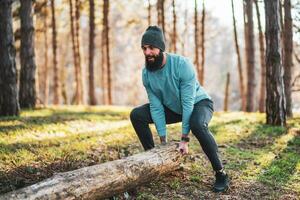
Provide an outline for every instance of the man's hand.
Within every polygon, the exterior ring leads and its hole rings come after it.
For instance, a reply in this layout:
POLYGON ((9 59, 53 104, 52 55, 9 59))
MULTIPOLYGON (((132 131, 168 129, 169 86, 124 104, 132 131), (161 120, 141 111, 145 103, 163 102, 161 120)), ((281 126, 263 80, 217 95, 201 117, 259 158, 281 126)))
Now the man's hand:
POLYGON ((179 143, 179 150, 182 154, 183 155, 188 154, 188 142, 182 141, 179 143))
POLYGON ((166 136, 160 136, 160 140, 162 145, 166 145, 167 143, 167 141, 166 136))

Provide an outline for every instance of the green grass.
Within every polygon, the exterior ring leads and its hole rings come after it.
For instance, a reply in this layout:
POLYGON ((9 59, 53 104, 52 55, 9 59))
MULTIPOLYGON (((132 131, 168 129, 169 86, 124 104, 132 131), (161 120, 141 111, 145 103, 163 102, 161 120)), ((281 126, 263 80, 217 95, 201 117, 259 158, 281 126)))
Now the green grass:
MULTIPOLYGON (((129 121, 129 115, 131 108, 125 107, 107 107, 64 106, 22 111, 21 117, 10 117, 0 118, 0 193, 5 192, 32 184, 51 176, 53 173, 71 170, 90 165, 122 158, 141 152, 142 148, 129 121)), ((269 194, 276 199, 282 194, 293 192, 300 194, 300 119, 298 115, 288 121, 288 128, 268 126, 264 124, 265 114, 253 113, 231 112, 221 113, 215 113, 210 125, 210 129, 220 147, 219 149, 225 166, 233 182, 238 184, 237 189, 250 182, 261 184, 267 188, 279 188, 281 192, 275 190, 269 194)), ((191 135, 190 150, 190 155, 185 158, 185 170, 181 173, 186 174, 184 180, 179 176, 163 178, 150 185, 140 188, 137 199, 161 199, 159 191, 185 194, 184 188, 191 191, 203 190, 202 197, 207 198, 205 191, 210 187, 207 183, 212 181, 212 173, 210 164, 203 153, 195 137, 191 135)), ((168 125, 168 140, 180 140, 181 123, 168 125)), ((151 126, 156 144, 159 141, 154 126, 151 126)), ((180 195, 173 197, 180 199, 180 195)), ((235 194, 233 189, 230 193, 235 194)), ((190 198, 197 198, 191 195, 190 198)))

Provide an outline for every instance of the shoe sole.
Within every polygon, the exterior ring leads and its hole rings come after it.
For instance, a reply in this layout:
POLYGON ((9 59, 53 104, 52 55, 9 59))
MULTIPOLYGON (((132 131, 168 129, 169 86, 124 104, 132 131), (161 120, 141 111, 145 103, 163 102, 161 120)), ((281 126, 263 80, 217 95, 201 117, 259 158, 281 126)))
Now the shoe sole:
POLYGON ((213 191, 213 192, 218 193, 227 192, 229 190, 229 186, 228 186, 222 190, 218 190, 214 188, 213 191))

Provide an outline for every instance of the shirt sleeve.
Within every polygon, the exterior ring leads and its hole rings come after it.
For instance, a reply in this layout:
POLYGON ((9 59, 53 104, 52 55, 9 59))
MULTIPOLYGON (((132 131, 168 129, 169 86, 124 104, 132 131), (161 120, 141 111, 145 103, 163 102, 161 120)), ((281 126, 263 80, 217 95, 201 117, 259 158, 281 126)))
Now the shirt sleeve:
POLYGON ((189 123, 190 119, 194 106, 195 97, 196 93, 195 89, 196 85, 196 77, 193 65, 190 61, 186 59, 182 64, 179 69, 180 83, 181 100, 182 106, 182 134, 188 134, 190 131, 190 127, 189 123))
POLYGON ((148 97, 150 105, 150 110, 151 116, 153 120, 157 131, 160 137, 161 136, 166 136, 166 124, 164 108, 161 102, 157 96, 155 95, 150 87, 148 82, 145 76, 145 72, 143 72, 143 84, 146 90, 148 97))

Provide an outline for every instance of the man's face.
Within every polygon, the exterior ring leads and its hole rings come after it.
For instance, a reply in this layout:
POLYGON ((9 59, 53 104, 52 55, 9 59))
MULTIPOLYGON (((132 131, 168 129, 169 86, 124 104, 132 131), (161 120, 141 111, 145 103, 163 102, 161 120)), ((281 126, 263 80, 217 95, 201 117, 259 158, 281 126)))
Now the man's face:
POLYGON ((143 52, 145 56, 145 60, 146 68, 151 71, 154 71, 161 68, 163 60, 163 55, 162 51, 158 48, 154 47, 150 45, 143 45, 142 48, 143 52))

